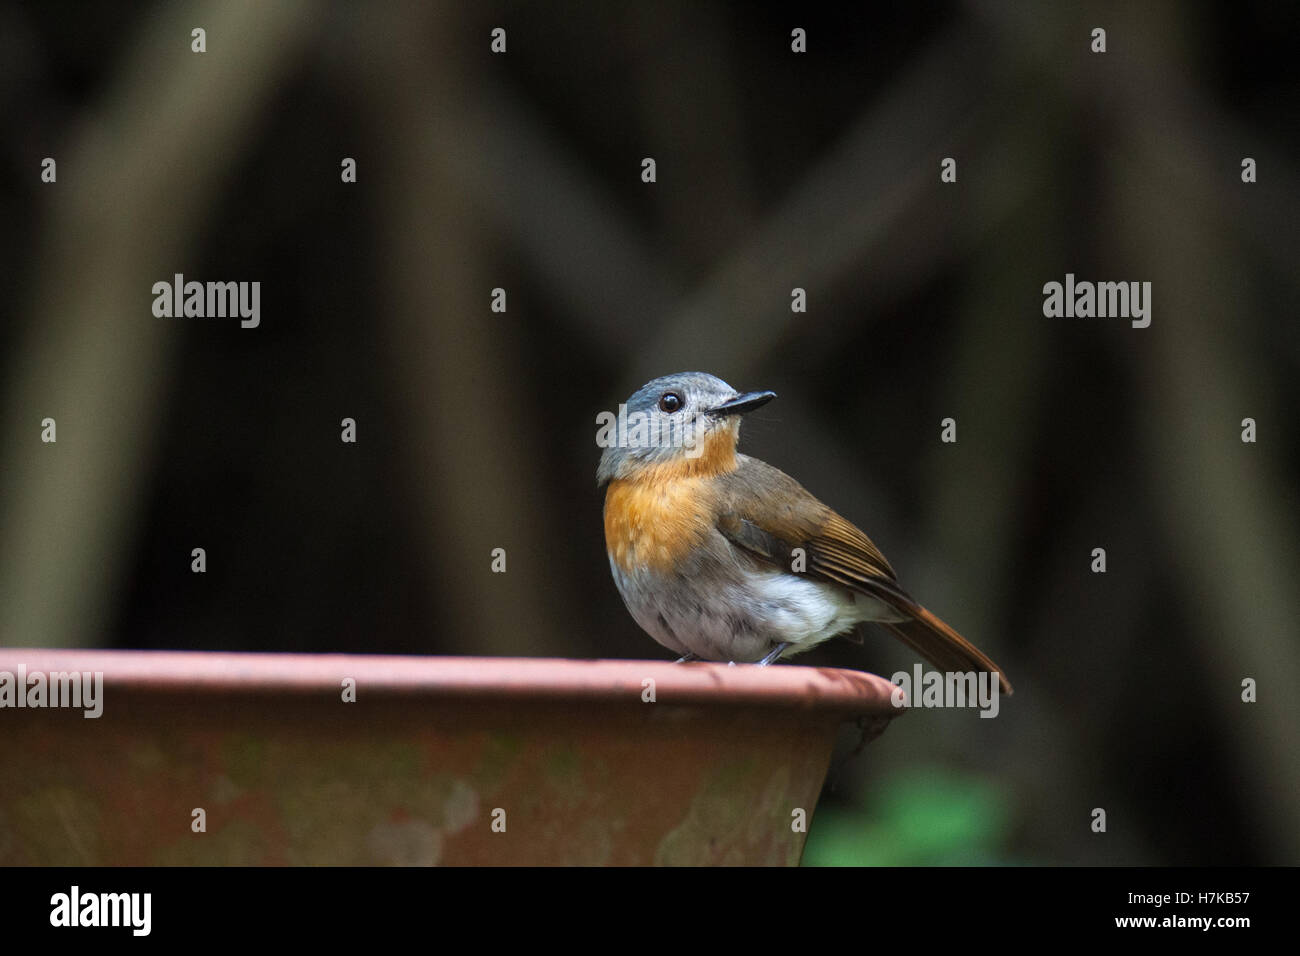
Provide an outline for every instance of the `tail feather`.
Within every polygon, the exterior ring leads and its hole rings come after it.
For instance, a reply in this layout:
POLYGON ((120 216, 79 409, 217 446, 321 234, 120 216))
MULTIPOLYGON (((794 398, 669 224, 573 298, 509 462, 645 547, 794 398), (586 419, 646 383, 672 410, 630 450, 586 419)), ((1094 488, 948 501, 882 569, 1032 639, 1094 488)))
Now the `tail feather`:
POLYGON ((1014 690, 999 667, 991 659, 939 618, 918 604, 899 609, 911 616, 911 620, 883 624, 898 637, 940 670, 962 672, 974 670, 998 674, 1002 695, 1011 696, 1014 690))

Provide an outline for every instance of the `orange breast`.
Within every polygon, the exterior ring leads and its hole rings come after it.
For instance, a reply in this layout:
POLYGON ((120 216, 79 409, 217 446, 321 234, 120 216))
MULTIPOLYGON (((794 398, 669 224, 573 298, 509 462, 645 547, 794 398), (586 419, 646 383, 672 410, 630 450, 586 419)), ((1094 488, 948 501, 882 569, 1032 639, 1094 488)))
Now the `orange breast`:
POLYGON ((718 475, 735 469, 737 427, 733 425, 712 431, 695 457, 680 456, 670 461, 644 467, 631 477, 611 481, 606 496, 604 518, 607 548, 615 563, 625 572, 641 566, 658 571, 669 571, 711 532, 715 518, 710 484, 718 475))
POLYGON ((617 480, 609 484, 605 504, 604 519, 607 548, 613 559, 623 571, 630 571, 637 566, 659 571, 667 571, 679 563, 692 548, 703 540, 712 525, 703 485, 708 479, 684 478, 673 481, 617 480))

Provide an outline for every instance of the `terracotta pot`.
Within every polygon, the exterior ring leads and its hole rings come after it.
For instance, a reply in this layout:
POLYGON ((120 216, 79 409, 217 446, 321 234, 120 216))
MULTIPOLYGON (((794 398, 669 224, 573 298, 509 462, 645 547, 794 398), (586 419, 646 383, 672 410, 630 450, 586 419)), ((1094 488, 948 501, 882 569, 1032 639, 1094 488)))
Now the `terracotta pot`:
POLYGON ((812 817, 839 723, 864 717, 873 736, 896 714, 887 680, 861 672, 782 665, 766 668, 668 662, 149 652, 97 652, 0 649, 0 705, 7 671, 14 690, 25 667, 29 702, 38 672, 102 672, 102 716, 88 719, 81 709, 0 707, 0 864, 797 864, 812 817))

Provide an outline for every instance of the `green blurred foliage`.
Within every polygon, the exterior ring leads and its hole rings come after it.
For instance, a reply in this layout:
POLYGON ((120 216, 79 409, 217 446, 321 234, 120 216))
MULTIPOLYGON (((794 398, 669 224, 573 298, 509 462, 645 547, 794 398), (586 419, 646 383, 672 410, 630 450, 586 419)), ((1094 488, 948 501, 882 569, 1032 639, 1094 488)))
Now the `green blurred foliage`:
POLYGON ((862 807, 850 809, 827 807, 817 814, 809 833, 802 864, 808 866, 993 865, 1009 863, 1007 847, 1009 813, 1005 796, 989 781, 932 767, 897 771, 886 776, 877 789, 865 795, 862 807))

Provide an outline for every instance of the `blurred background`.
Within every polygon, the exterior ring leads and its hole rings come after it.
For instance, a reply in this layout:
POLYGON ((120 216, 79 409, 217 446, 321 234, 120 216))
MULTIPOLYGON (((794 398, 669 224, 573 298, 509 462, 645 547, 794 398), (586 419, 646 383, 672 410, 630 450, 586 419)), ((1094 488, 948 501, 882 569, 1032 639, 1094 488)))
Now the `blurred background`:
MULTIPOLYGON (((745 3, 286 3, 0 4, 0 429, 0 639, 5 645, 642 658, 668 657, 628 616, 609 577, 595 477, 595 418, 654 375, 699 369, 781 397, 746 420, 742 448, 781 467, 870 533, 913 594, 1000 661, 1017 689, 995 721, 967 712, 913 712, 854 760, 848 727, 814 822, 804 863, 1293 864, 1300 862, 1300 552, 1297 522, 1300 206, 1296 6, 1270 3, 927 3, 816 9, 745 3), (1153 283, 1152 323, 1043 317, 1043 285, 1065 277, 1153 283), (261 323, 153 316, 153 282, 186 279, 261 282, 261 323), (942 158, 957 159, 958 182, 940 183, 942 158), (1104 837, 1089 830, 1094 806, 1109 814, 1104 837), (1090 52, 1092 28, 1106 28, 1107 53, 1090 52), (957 443, 939 442, 944 417, 957 420, 957 443), (495 547, 507 549, 508 573, 490 573, 495 547), (1241 182, 1242 158, 1257 160, 1258 183, 1241 182), (807 30, 807 54, 790 52, 793 28, 807 30), (492 28, 506 29, 507 53, 490 52, 492 28), (357 443, 340 442, 342 418, 356 419, 357 443), (190 572, 194 547, 207 549, 207 573, 190 572), (1258 680, 1258 704, 1240 701, 1246 677, 1258 680), (641 182, 642 158, 657 160, 657 183, 641 182), (807 313, 791 312, 792 288, 807 290, 807 313), (1106 548, 1107 573, 1091 573, 1093 548, 1106 548), (57 183, 41 182, 43 158, 57 159, 57 183), (57 420, 57 444, 40 441, 44 418, 57 420), (356 159, 357 183, 341 182, 343 158, 356 159), (205 29, 207 53, 191 52, 192 28, 205 29), (507 290, 507 312, 490 310, 493 288, 507 290), (1257 421, 1258 442, 1241 441, 1244 417, 1257 421)), ((798 660, 892 674, 913 659, 883 630, 860 646, 838 641, 798 660)))

